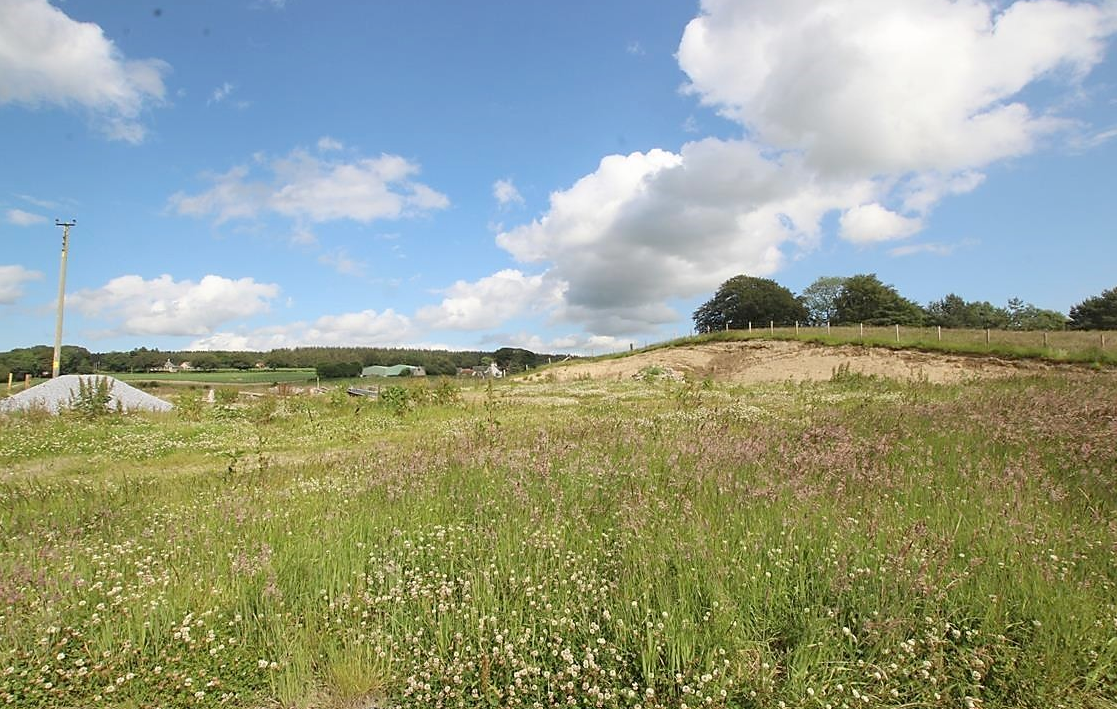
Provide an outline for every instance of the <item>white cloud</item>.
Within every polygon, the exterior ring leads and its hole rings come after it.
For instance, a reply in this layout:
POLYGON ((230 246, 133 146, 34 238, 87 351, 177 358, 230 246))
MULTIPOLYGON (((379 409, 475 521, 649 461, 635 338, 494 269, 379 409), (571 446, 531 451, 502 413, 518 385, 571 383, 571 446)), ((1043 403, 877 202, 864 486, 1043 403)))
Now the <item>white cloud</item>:
POLYGON ((524 331, 512 334, 496 334, 484 339, 488 345, 516 347, 539 353, 598 355, 629 350, 629 345, 640 346, 640 344, 630 339, 603 336, 569 335, 546 339, 524 331))
POLYGON ((384 154, 376 158, 362 158, 351 162, 333 161, 317 158, 297 148, 285 157, 269 159, 265 156, 254 156, 253 164, 236 166, 225 173, 209 177, 214 184, 210 189, 195 195, 178 192, 170 198, 170 205, 180 214, 202 217, 213 216, 218 224, 234 219, 251 219, 269 213, 312 222, 322 222, 345 219, 366 223, 381 219, 398 219, 448 207, 450 202, 446 196, 412 179, 419 171, 419 166, 399 156, 384 154), (263 179, 253 177, 253 172, 267 172, 263 179))
POLYGON ((687 26, 677 56, 692 94, 746 131, 740 140, 707 139, 688 143, 677 152, 658 150, 605 157, 594 172, 552 195, 548 211, 532 222, 501 231, 496 242, 521 262, 539 264, 564 293, 553 319, 580 323, 589 333, 619 337, 649 331, 680 318, 670 303, 706 292, 734 274, 771 275, 792 252, 812 249, 820 239, 824 215, 839 212, 842 237, 864 245, 917 234, 942 198, 975 190, 985 178, 982 170, 997 161, 1026 154, 1075 122, 1061 118, 1058 97, 1043 105, 1044 91, 1022 93, 1033 84, 1075 92, 1081 79, 1102 59, 1106 38, 1117 29, 1117 3, 1069 3, 1056 0, 1025 0, 1008 5, 984 0, 791 0, 778 2, 703 0, 700 15, 687 26))
POLYGON ((1075 150, 1080 152, 1090 150, 1101 146, 1117 137, 1117 126, 1111 126, 1105 129, 1090 132, 1080 135, 1074 136, 1071 141, 1071 147, 1075 150))
POLYGON ((10 305, 18 301, 23 296, 23 285, 29 281, 42 279, 42 272, 30 270, 20 265, 0 265, 0 305, 10 305))
POLYGON ((906 244, 889 249, 888 254, 894 257, 901 257, 922 254, 926 254, 945 257, 953 254, 960 249, 967 249, 972 248, 979 244, 978 240, 966 238, 954 243, 929 242, 920 244, 906 244))
POLYGON ((511 179, 499 179, 493 183, 493 195, 501 208, 506 207, 512 204, 523 204, 524 201, 522 196, 517 189, 511 179))
POLYGON ((686 144, 678 154, 660 150, 604 157, 597 169, 567 190, 552 193, 549 211, 540 219, 497 235, 497 243, 522 262, 551 264, 547 275, 565 288, 563 303, 554 314, 560 320, 581 322, 593 333, 618 336, 642 332, 678 320, 679 314, 665 301, 696 295, 739 273, 770 275, 783 264, 782 245, 789 241, 808 245, 818 238, 821 218, 826 212, 871 199, 875 189, 870 181, 825 184, 805 170, 796 156, 770 157, 749 141, 706 140, 686 144))
POLYGON ((56 209, 60 207, 59 203, 55 201, 42 199, 29 195, 18 195, 19 198, 24 201, 35 206, 45 209, 56 209))
POLYGON ((297 225, 290 236, 290 243, 294 245, 305 246, 314 246, 318 245, 319 241, 316 235, 304 225, 297 225))
POLYGON ((480 330, 495 327, 527 310, 540 310, 556 304, 561 297, 561 285, 554 282, 544 274, 530 276, 513 269, 506 269, 474 282, 459 281, 444 291, 446 296, 439 305, 422 307, 416 315, 418 320, 436 329, 480 330))
POLYGON ((32 107, 48 104, 88 109, 101 130, 110 138, 140 143, 147 131, 138 119, 144 110, 163 103, 165 92, 163 77, 170 66, 158 59, 131 60, 126 58, 96 23, 76 22, 46 0, 0 0, 0 103, 15 103, 32 107))
POLYGON ((343 149, 344 145, 339 141, 328 136, 322 136, 317 142, 317 147, 320 152, 338 151, 343 149))
POLYGON ((956 249, 958 245, 931 242, 920 244, 909 244, 896 247, 889 250, 889 255, 896 257, 901 257, 924 253, 941 256, 950 256, 956 249))
POLYGON ((6 221, 17 226, 30 226, 46 222, 47 218, 43 216, 18 209, 8 209, 5 215, 6 221))
POLYGON ((206 335, 222 324, 268 311, 271 303, 281 291, 276 284, 257 283, 253 278, 230 279, 215 275, 207 275, 196 283, 188 280, 176 281, 168 274, 148 281, 137 275, 116 277, 100 288, 79 291, 68 296, 67 303, 88 316, 118 321, 117 332, 128 334, 161 335, 206 335))
POLYGON ((273 191, 272 187, 264 183, 247 181, 250 169, 245 166, 235 166, 225 173, 210 177, 215 184, 210 190, 193 196, 180 192, 171 197, 170 203, 179 214, 200 217, 214 215, 218 224, 231 220, 255 218, 262 210, 266 210, 273 191))
POLYGON ((644 56, 646 52, 641 43, 634 40, 627 43, 626 48, 627 53, 634 56, 644 56))
POLYGON ((917 218, 905 217, 889 210, 876 203, 871 203, 854 207, 846 211, 840 218, 841 236, 852 242, 861 244, 906 238, 922 229, 922 222, 917 218))
POLYGON ((368 264, 355 259, 350 256, 346 249, 342 248, 338 248, 331 251, 321 254, 318 259, 319 262, 332 268, 340 274, 358 276, 363 275, 368 264))
POLYGON ((381 312, 373 310, 323 316, 310 323, 300 322, 255 329, 247 332, 221 332, 193 341, 186 349, 197 350, 243 350, 266 351, 270 349, 309 346, 399 346, 413 339, 415 333, 409 318, 388 309, 381 312))
POLYGON ((964 194, 973 191, 985 181, 985 175, 979 172, 968 170, 949 176, 934 172, 927 172, 909 178, 901 190, 902 210, 922 215, 928 213, 944 196, 964 194))
POLYGON ((758 140, 773 147, 804 151, 810 164, 828 172, 864 171, 897 173, 928 170, 950 171, 978 167, 996 160, 1030 152, 1040 138, 1066 125, 1062 120, 1037 113, 1019 99, 1020 90, 1042 78, 1080 78, 1102 59, 1106 37, 1117 28, 1117 4, 1068 3, 1055 0, 1020 1, 1000 10, 1000 4, 978 0, 787 0, 777 3, 704 0, 701 15, 689 23, 678 51, 679 64, 691 79, 690 90, 727 117, 748 127, 758 140))
POLYGON ((234 85, 228 82, 224 82, 221 86, 218 87, 212 92, 210 97, 207 101, 207 105, 223 102, 222 101, 226 98, 234 91, 235 87, 234 85))

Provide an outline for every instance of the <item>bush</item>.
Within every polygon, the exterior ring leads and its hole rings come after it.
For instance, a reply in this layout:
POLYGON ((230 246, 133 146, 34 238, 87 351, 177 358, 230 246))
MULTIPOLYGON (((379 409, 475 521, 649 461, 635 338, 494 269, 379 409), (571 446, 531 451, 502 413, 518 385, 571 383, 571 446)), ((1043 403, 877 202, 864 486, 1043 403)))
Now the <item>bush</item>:
POLYGON ((112 399, 111 394, 111 385, 107 377, 79 377, 79 390, 76 396, 71 394, 70 403, 70 410, 79 416, 91 418, 107 414, 111 412, 109 405, 112 399))
POLYGON ((436 405, 452 405, 461 402, 461 389, 451 380, 443 378, 433 391, 433 400, 436 405))
POLYGON ((235 406, 239 396, 239 392, 235 387, 219 387, 214 390, 214 407, 212 411, 214 416, 218 418, 229 418, 237 415, 235 406))
POLYGON ((397 416, 402 416, 411 406, 411 396, 407 388, 400 386, 387 386, 381 388, 379 392, 379 402, 397 416))
POLYGON ((194 388, 190 388, 179 393, 175 398, 175 410, 182 419, 189 421, 200 421, 204 408, 204 403, 202 394, 200 390, 194 388))

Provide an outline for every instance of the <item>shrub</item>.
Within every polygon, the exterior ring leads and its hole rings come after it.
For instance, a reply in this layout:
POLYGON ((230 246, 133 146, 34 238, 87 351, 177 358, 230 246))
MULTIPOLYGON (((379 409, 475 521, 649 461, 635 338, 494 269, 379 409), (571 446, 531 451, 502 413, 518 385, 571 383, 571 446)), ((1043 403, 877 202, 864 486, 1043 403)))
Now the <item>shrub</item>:
POLYGON ((179 393, 175 398, 175 410, 182 419, 189 421, 197 421, 201 419, 204 408, 204 403, 201 391, 192 387, 179 393))
POLYGON ((111 412, 109 405, 112 399, 111 394, 111 385, 107 377, 79 377, 78 383, 79 387, 78 393, 70 397, 70 410, 80 416, 87 418, 97 417, 111 412))
POLYGON ((379 402, 397 416, 402 416, 410 407, 412 402, 410 393, 407 388, 400 386, 387 386, 381 388, 379 392, 379 402))

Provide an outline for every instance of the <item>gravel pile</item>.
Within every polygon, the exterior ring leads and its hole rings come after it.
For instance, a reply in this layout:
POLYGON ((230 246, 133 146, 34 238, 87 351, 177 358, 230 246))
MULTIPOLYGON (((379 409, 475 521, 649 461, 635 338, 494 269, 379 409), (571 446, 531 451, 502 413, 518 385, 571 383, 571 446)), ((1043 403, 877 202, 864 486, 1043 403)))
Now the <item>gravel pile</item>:
MULTIPOLYGON (((94 384, 94 375, 62 375, 0 401, 0 412, 24 411, 32 409, 40 409, 55 413, 70 408, 71 402, 77 398, 80 390, 80 380, 85 379, 90 384, 94 384)), ((111 400, 108 407, 112 410, 122 409, 126 411, 170 411, 173 405, 112 377, 102 377, 109 382, 111 400)))

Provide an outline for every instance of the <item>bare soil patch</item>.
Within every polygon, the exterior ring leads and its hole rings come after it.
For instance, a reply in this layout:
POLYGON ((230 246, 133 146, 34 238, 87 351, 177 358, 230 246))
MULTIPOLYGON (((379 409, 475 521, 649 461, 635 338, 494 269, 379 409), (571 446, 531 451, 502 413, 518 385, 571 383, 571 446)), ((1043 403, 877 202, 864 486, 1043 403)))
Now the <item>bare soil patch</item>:
POLYGON ((749 340, 740 342, 712 343, 655 350, 617 358, 588 362, 575 362, 550 368, 534 376, 538 378, 551 377, 558 381, 585 379, 624 379, 633 377, 650 367, 669 368, 695 378, 710 378, 720 381, 747 383, 829 380, 839 367, 848 367, 848 372, 899 380, 922 380, 938 383, 952 383, 975 378, 1003 377, 1024 373, 1038 373, 1058 368, 1080 368, 1029 360, 1011 360, 994 357, 959 355, 848 345, 834 347, 794 341, 749 340))

